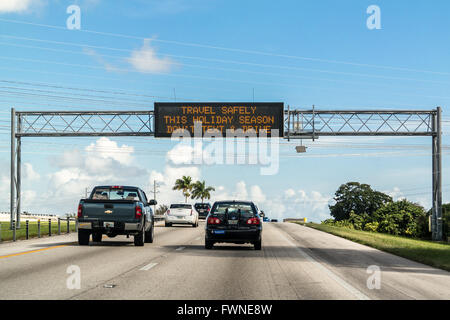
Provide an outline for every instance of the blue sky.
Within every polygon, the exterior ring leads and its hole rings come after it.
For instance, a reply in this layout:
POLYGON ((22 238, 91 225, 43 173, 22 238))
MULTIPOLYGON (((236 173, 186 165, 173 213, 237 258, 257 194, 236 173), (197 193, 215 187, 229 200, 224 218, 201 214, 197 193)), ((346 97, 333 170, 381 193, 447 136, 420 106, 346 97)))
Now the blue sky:
MULTIPOLYGON (((39 1, 7 0, 0 3, 0 80, 17 82, 0 82, 0 144, 1 152, 1 211, 8 211, 9 169, 9 114, 12 104, 19 110, 57 110, 151 109, 154 101, 188 100, 193 101, 252 101, 254 92, 254 101, 281 101, 294 108, 350 109, 359 108, 432 109, 439 105, 443 107, 443 167, 444 201, 449 201, 448 160, 450 61, 449 21, 450 3, 446 1, 374 1, 232 1, 175 0, 165 1, 45 0, 39 1), (62 99, 58 97, 73 91, 46 87, 42 84, 105 90, 121 90, 130 94, 111 103, 114 97, 91 100, 62 99), (67 7, 75 3, 81 7, 81 31, 66 29, 67 7), (368 30, 366 8, 374 3, 381 8, 381 30, 368 30), (159 96, 155 100, 136 95, 159 96)), ((341 183, 355 180, 370 184, 376 189, 407 198, 429 207, 431 200, 431 138, 322 138, 317 142, 303 141, 309 148, 305 155, 297 155, 294 148, 297 142, 280 141, 280 172, 272 176, 261 176, 259 166, 183 166, 173 161, 173 155, 183 151, 173 142, 148 138, 64 138, 58 139, 24 139, 24 210, 57 213, 73 212, 80 194, 100 181, 136 183, 149 190, 153 178, 162 179, 159 197, 164 201, 179 201, 181 196, 170 191, 167 181, 180 174, 190 174, 218 187, 215 197, 252 197, 272 216, 305 216, 316 221, 327 217, 327 202, 341 183), (58 205, 48 206, 49 199, 59 199, 58 205), (96 147, 107 148, 105 152, 94 152, 96 147)))

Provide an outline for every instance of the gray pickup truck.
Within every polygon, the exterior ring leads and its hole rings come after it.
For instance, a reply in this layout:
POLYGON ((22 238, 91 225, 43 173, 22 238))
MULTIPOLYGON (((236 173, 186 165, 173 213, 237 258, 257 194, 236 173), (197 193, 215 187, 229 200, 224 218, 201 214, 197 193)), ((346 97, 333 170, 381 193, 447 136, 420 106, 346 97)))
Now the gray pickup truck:
POLYGON ((156 200, 148 200, 144 191, 137 187, 127 186, 97 186, 92 191, 89 198, 80 200, 78 208, 78 241, 80 245, 88 245, 91 234, 93 242, 101 242, 103 233, 110 237, 114 237, 118 235, 133 235, 135 246, 143 246, 144 244, 153 242, 154 232, 154 215, 151 206, 156 204, 156 200))

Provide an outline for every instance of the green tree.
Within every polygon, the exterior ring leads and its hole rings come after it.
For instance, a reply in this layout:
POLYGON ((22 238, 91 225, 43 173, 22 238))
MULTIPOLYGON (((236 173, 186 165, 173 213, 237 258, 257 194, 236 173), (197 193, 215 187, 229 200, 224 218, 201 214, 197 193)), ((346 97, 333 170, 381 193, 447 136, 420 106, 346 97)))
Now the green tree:
POLYGON ((192 181, 192 177, 188 176, 184 176, 180 179, 177 179, 173 188, 173 190, 181 190, 185 198, 185 202, 187 202, 187 200, 190 196, 190 191, 192 190, 193 186, 192 181))
POLYGON ((388 195, 378 191, 373 190, 368 184, 361 184, 357 182, 348 182, 348 183, 341 185, 336 192, 334 199, 337 204, 329 206, 331 215, 337 221, 349 219, 352 211, 357 215, 366 215, 370 217, 376 211, 387 204, 392 202, 392 198, 388 195))
POLYGON ((191 194, 192 199, 198 199, 200 198, 203 204, 204 199, 210 199, 212 190, 213 191, 215 191, 215 188, 206 185, 205 181, 199 182, 201 181, 197 181, 193 186, 192 195, 191 194))
POLYGON ((443 229, 444 227, 443 234, 446 235, 448 237, 450 237, 450 203, 448 203, 442 205, 443 215, 443 229))
POLYGON ((377 210, 375 214, 371 217, 373 221, 379 222, 378 229, 379 232, 385 233, 415 237, 425 237, 424 233, 422 221, 426 220, 428 216, 423 207, 417 204, 411 202, 405 199, 390 203, 383 207, 377 210))

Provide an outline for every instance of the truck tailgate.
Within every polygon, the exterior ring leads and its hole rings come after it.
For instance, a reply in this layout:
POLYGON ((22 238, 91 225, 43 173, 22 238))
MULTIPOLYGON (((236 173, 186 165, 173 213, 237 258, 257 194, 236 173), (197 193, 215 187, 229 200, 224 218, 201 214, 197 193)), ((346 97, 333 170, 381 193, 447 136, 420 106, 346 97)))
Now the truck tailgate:
POLYGON ((90 219, 110 220, 115 221, 121 221, 134 220, 135 214, 136 201, 126 200, 84 200, 83 207, 83 216, 90 219))

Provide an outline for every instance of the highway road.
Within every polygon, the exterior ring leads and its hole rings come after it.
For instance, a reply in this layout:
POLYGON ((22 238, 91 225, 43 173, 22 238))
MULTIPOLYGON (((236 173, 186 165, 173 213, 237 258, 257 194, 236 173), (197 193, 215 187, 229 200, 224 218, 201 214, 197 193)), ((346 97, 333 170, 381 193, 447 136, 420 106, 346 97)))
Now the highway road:
POLYGON ((0 299, 320 299, 450 299, 450 273, 417 263, 328 234, 302 226, 289 223, 264 223, 263 240, 263 250, 255 251, 251 245, 218 244, 211 250, 204 250, 204 222, 198 228, 186 227, 156 227, 155 243, 135 248, 131 239, 124 236, 109 239, 105 235, 103 243, 92 243, 87 247, 78 246, 75 234, 0 244, 0 299), (66 284, 68 277, 67 268, 72 265, 79 266, 81 283, 80 289, 69 289, 66 284), (371 274, 367 273, 367 268, 374 265, 381 269, 380 289, 368 289, 367 281, 371 274))

